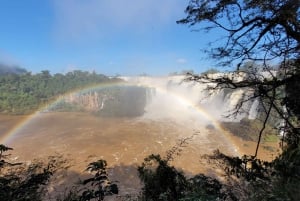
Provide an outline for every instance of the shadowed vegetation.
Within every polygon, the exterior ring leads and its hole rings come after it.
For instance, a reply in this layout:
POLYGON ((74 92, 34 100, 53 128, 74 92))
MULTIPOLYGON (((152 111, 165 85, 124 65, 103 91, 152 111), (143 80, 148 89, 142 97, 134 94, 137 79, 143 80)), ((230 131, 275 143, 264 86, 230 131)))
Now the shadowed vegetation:
MULTIPOLYGON (((191 0, 186 9, 187 16, 177 22, 198 27, 201 23, 205 22, 203 29, 208 32, 213 29, 222 30, 227 35, 222 46, 214 46, 206 52, 222 66, 236 66, 236 69, 228 73, 220 74, 216 77, 206 73, 199 75, 189 71, 187 81, 209 84, 207 91, 219 90, 246 89, 251 92, 245 101, 238 103, 233 114, 238 114, 248 101, 259 100, 263 112, 262 119, 262 125, 258 131, 253 131, 253 122, 241 121, 245 134, 239 134, 247 136, 253 135, 258 137, 249 139, 257 140, 257 147, 252 156, 234 157, 226 155, 218 151, 211 155, 202 156, 216 170, 220 170, 224 174, 221 180, 200 174, 188 178, 180 171, 171 165, 171 161, 177 156, 185 145, 185 141, 172 148, 163 158, 158 154, 153 154, 145 158, 143 163, 138 168, 139 177, 143 183, 143 188, 140 195, 126 197, 122 200, 145 200, 149 201, 166 200, 228 200, 298 201, 300 197, 300 125, 299 121, 300 115, 300 54, 300 0, 191 0), (277 129, 282 135, 282 152, 277 158, 270 162, 260 160, 257 156, 261 142, 268 131, 268 125, 275 117, 283 124, 277 129)), ((8 113, 24 113, 34 110, 39 106, 52 98, 69 90, 88 84, 110 80, 104 76, 77 71, 63 75, 57 74, 52 77, 47 70, 34 76, 28 73, 18 75, 12 74, 0 78, 1 88, 0 111, 8 113)), ((45 194, 46 187, 54 173, 65 166, 54 158, 50 158, 48 162, 34 162, 28 165, 9 162, 5 153, 12 149, 1 144, 0 149, 0 200, 41 200, 45 194)), ((92 177, 83 181, 84 189, 69 191, 64 198, 58 200, 104 200, 106 195, 116 194, 118 190, 117 185, 109 181, 106 170, 107 164, 103 159, 89 164, 87 169, 95 173, 92 177)))
MULTIPOLYGON (((228 184, 232 183, 232 188, 241 200, 299 200, 300 196, 296 189, 300 187, 299 178, 299 164, 300 158, 299 153, 300 147, 299 98, 300 40, 300 0, 284 0, 280 1, 268 0, 264 1, 248 0, 214 0, 210 1, 200 0, 191 0, 186 9, 187 16, 177 23, 186 24, 207 31, 215 30, 223 32, 225 36, 222 40, 223 45, 217 44, 205 51, 222 66, 237 66, 230 72, 217 76, 189 74, 187 81, 209 84, 207 90, 209 91, 220 90, 245 89, 250 92, 246 99, 238 104, 232 114, 236 116, 249 101, 259 100, 262 111, 262 125, 258 131, 249 130, 247 134, 238 134, 245 137, 251 134, 258 137, 254 156, 245 156, 241 158, 227 156, 217 151, 211 159, 221 162, 221 166, 228 172, 228 184), (282 154, 269 164, 257 158, 257 154, 264 136, 268 134, 267 127, 275 122, 282 122, 277 131, 283 135, 281 144, 282 154)), ((251 125, 246 125, 244 121, 242 126, 251 129, 251 125)), ((231 124, 229 129, 234 129, 231 124)))

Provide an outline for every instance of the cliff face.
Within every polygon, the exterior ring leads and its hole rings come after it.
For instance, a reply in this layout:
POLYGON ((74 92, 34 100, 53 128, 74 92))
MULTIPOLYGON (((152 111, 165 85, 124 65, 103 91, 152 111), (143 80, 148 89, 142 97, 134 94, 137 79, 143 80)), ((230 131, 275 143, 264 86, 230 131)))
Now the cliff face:
POLYGON ((87 112, 91 112, 101 116, 131 117, 143 115, 144 111, 147 101, 147 88, 143 87, 127 86, 116 86, 114 87, 109 87, 101 89, 97 89, 84 92, 70 94, 62 98, 62 106, 68 105, 69 106, 64 108, 73 108, 73 109, 87 112))
MULTIPOLYGON (((235 109, 237 104, 243 101, 247 100, 248 97, 253 94, 253 91, 249 89, 243 89, 233 90, 227 89, 217 90, 210 92, 205 90, 209 84, 201 84, 193 82, 183 82, 184 76, 168 76, 164 77, 121 77, 131 83, 141 86, 145 86, 150 87, 157 91, 162 91, 166 94, 175 95, 175 98, 181 98, 183 101, 188 102, 193 106, 199 107, 206 113, 211 115, 215 119, 222 121, 239 121, 244 118, 253 119, 257 118, 258 113, 260 108, 258 100, 254 100, 246 102, 243 106, 241 112, 235 116, 228 117, 235 109)), ((240 75, 240 76, 235 79, 239 80, 244 79, 244 75, 240 75)), ((217 74, 215 75, 211 75, 217 77, 222 76, 222 74, 217 74)), ((172 100, 169 100, 170 104, 172 104, 172 100)), ((151 98, 154 99, 155 95, 151 98)))
POLYGON ((118 116, 127 117, 142 116, 144 112, 151 113, 162 116, 166 114, 172 115, 177 117, 183 115, 186 111, 178 112, 181 107, 198 107, 205 113, 210 115, 214 119, 222 121, 239 121, 244 118, 253 119, 257 118, 259 111, 259 100, 250 101, 243 105, 242 112, 234 116, 228 117, 234 110, 237 104, 247 99, 254 91, 247 89, 234 90, 226 89, 214 91, 210 93, 206 91, 207 84, 201 84, 189 82, 182 82, 184 76, 154 77, 140 77, 123 77, 127 82, 132 84, 132 86, 120 86, 110 87, 70 94, 62 98, 64 103, 58 108, 67 108, 67 110, 76 110, 90 112, 103 116, 118 116), (188 105, 179 105, 174 102, 179 101, 188 103, 188 105))
POLYGON ((69 95, 64 98, 65 102, 70 104, 77 105, 84 109, 86 111, 92 112, 96 112, 102 109, 105 101, 106 98, 107 100, 107 95, 100 92, 94 91, 90 91, 86 93, 74 94, 74 93, 69 95))

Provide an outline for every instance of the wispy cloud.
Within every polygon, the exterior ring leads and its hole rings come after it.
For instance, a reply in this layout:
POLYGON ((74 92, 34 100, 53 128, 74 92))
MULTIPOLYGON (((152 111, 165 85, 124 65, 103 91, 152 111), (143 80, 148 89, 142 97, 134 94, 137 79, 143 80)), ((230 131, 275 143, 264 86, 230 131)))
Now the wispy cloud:
POLYGON ((54 27, 55 32, 64 37, 67 38, 96 37, 107 35, 113 33, 115 34, 122 30, 131 31, 146 31, 154 27, 160 26, 160 28, 171 22, 175 23, 174 19, 178 19, 179 16, 182 16, 184 6, 187 2, 180 0, 166 0, 162 1, 158 0, 81 0, 55 0, 54 3, 55 18, 54 27))
POLYGON ((187 60, 183 58, 179 58, 175 61, 178 62, 176 63, 183 64, 187 63, 187 60))

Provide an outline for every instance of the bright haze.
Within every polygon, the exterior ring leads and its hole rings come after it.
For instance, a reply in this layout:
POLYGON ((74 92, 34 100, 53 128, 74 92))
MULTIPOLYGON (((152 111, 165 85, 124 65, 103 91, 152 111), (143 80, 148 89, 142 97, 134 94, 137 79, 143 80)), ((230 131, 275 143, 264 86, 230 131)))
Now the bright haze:
POLYGON ((24 1, 14 0, 2 0, 0 10, 0 59, 1 63, 20 66, 34 73, 49 69, 51 73, 64 73, 74 70, 94 71, 108 75, 137 75, 141 74, 158 75, 166 75, 173 72, 180 72, 184 70, 192 70, 197 73, 211 68, 212 64, 201 51, 217 34, 204 34, 186 26, 176 24, 176 21, 185 16, 184 10, 189 1, 183 0, 123 0, 28 0, 24 1))

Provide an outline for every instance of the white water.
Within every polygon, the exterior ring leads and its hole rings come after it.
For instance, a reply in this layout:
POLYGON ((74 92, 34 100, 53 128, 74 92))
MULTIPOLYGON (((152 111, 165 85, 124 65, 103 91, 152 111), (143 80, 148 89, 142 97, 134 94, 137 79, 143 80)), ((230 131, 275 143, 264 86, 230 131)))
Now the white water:
POLYGON ((136 77, 120 77, 130 83, 154 88, 149 96, 150 100, 146 108, 145 118, 151 118, 155 119, 162 118, 170 119, 175 117, 181 121, 184 120, 199 120, 205 124, 209 123, 208 115, 212 119, 220 121, 239 121, 243 118, 255 119, 257 116, 259 104, 259 100, 250 101, 244 104, 240 113, 235 116, 230 116, 235 109, 237 104, 241 101, 246 99, 252 93, 246 89, 241 89, 229 91, 222 90, 216 91, 213 94, 209 94, 206 90, 207 84, 201 84, 193 82, 183 82, 184 76, 149 77, 141 76, 136 77), (202 112, 202 118, 198 111, 195 111, 195 108, 199 108, 202 112))
POLYGON ((257 117, 258 113, 258 109, 259 101, 256 99, 251 106, 249 113, 249 117, 247 118, 251 119, 255 119, 257 117))

